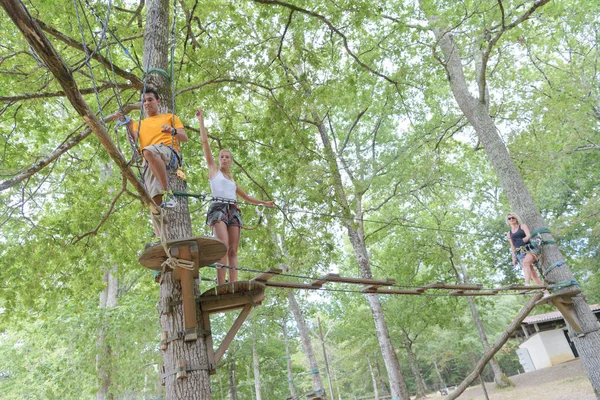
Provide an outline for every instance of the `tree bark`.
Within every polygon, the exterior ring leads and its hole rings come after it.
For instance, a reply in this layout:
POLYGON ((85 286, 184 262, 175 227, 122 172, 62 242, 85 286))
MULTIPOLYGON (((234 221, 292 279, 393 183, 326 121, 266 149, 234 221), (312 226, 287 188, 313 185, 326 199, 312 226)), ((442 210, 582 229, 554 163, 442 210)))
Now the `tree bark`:
POLYGON ((288 376, 288 384, 290 392, 290 397, 295 400, 297 396, 293 378, 292 364, 289 346, 286 322, 285 318, 282 322, 282 329, 284 342, 286 353, 287 374, 288 376))
MULTIPOLYGON (((527 224, 532 232, 547 226, 520 174, 511 159, 507 149, 498 133, 498 129, 488 111, 489 106, 484 99, 474 97, 469 91, 458 49, 451 33, 434 26, 437 21, 433 21, 432 30, 444 56, 448 80, 456 102, 474 129, 491 163, 508 198, 513 211, 517 212, 527 224)), ((578 350, 583 365, 595 391, 596 397, 600 399, 600 334, 598 322, 582 294, 573 298, 573 309, 585 335, 572 338, 578 350)), ((557 245, 553 243, 543 245, 541 251, 541 267, 545 281, 549 283, 567 282, 573 280, 573 275, 557 245), (547 271, 550 266, 558 262, 564 263, 560 266, 547 271)), ((553 241, 554 239, 550 233, 541 233, 543 241, 553 241)), ((480 81, 476 83, 481 87, 485 83, 480 81)))
POLYGON ((410 368, 412 373, 415 380, 415 384, 417 388, 416 399, 425 398, 425 390, 422 383, 422 378, 415 355, 414 355, 412 347, 413 343, 405 329, 402 329, 403 334, 404 338, 404 342, 409 361, 410 368))
POLYGON ((312 377, 313 385, 313 391, 325 394, 314 351, 310 337, 309 330, 303 317, 302 312, 296 300, 294 292, 290 290, 291 291, 287 291, 287 296, 289 304, 297 324, 303 349, 307 359, 312 377))

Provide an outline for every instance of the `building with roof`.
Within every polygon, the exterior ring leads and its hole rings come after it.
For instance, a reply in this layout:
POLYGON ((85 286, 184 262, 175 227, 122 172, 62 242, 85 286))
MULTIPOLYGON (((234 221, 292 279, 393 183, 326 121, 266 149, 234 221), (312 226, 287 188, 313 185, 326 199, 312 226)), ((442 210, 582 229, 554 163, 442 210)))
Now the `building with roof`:
MULTIPOLYGON (((519 342, 519 348, 517 352, 521 364, 526 372, 528 372, 548 367, 574 359, 578 357, 577 349, 571 340, 565 320, 559 311, 556 311, 548 313, 530 316, 524 319, 521 325, 521 330, 516 330, 513 335, 519 342)), ((600 320, 600 304, 589 305, 596 317, 600 320)))

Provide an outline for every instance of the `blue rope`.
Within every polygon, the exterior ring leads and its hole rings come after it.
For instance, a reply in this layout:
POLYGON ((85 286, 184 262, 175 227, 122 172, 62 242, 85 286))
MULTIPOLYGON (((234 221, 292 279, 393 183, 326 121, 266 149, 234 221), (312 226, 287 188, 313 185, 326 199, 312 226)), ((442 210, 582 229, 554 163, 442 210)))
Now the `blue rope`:
POLYGON ((555 268, 563 265, 566 264, 565 261, 557 261, 551 265, 546 269, 545 274, 546 275, 553 269, 555 268))

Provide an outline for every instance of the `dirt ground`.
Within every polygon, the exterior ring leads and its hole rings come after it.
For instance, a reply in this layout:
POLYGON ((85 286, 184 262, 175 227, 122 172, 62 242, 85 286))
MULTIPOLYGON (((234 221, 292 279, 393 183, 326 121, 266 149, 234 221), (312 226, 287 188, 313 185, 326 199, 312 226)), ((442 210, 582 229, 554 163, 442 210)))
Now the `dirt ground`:
MULTIPOLYGON (((515 386, 507 389, 497 389, 493 383, 486 383, 486 388, 490 400, 596 400, 591 384, 588 379, 578 358, 572 361, 535 371, 510 377, 515 386)), ((481 386, 469 388, 458 398, 462 400, 486 400, 481 386)), ((446 397, 437 393, 426 395, 431 399, 442 399, 446 397)))

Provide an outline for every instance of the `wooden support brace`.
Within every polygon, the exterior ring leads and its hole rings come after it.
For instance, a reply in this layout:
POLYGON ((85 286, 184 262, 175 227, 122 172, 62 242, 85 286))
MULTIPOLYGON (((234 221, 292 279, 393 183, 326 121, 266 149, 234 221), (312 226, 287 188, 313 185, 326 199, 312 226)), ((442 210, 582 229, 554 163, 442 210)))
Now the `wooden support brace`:
POLYGON ((222 357, 233 339, 252 309, 252 305, 247 304, 242 310, 234 323, 226 335, 215 354, 215 361, 218 362, 222 357))
POLYGON ((546 289, 548 285, 532 285, 528 286, 524 285, 511 284, 511 285, 504 286, 495 290, 499 290, 501 291, 510 290, 516 290, 527 291, 524 293, 528 293, 533 290, 546 289))
MULTIPOLYGON (((183 305, 185 332, 184 341, 192 341, 197 340, 198 336, 196 332, 197 325, 196 316, 196 308, 194 292, 194 286, 195 282, 193 277, 194 271, 183 268, 176 268, 176 270, 180 270, 179 273, 181 281, 181 289, 183 305)), ((189 245, 183 245, 178 248, 179 258, 185 260, 191 260, 191 253, 189 245)))
MULTIPOLYGON (((189 245, 190 258, 188 258, 194 262, 193 279, 199 279, 199 257, 198 246, 196 242, 192 241, 190 242, 182 242, 189 245)), ((183 244, 177 242, 178 247, 171 247, 170 250, 171 256, 181 258, 179 249, 183 244)), ((175 268, 173 271, 173 279, 176 281, 181 281, 181 268, 175 268)))
POLYGON ((208 330, 210 332, 206 336, 206 344, 208 360, 209 368, 209 374, 213 376, 216 372, 216 364, 215 359, 214 346, 212 338, 210 319, 210 314, 207 312, 203 312, 202 317, 203 321, 202 322, 204 330, 208 330))

